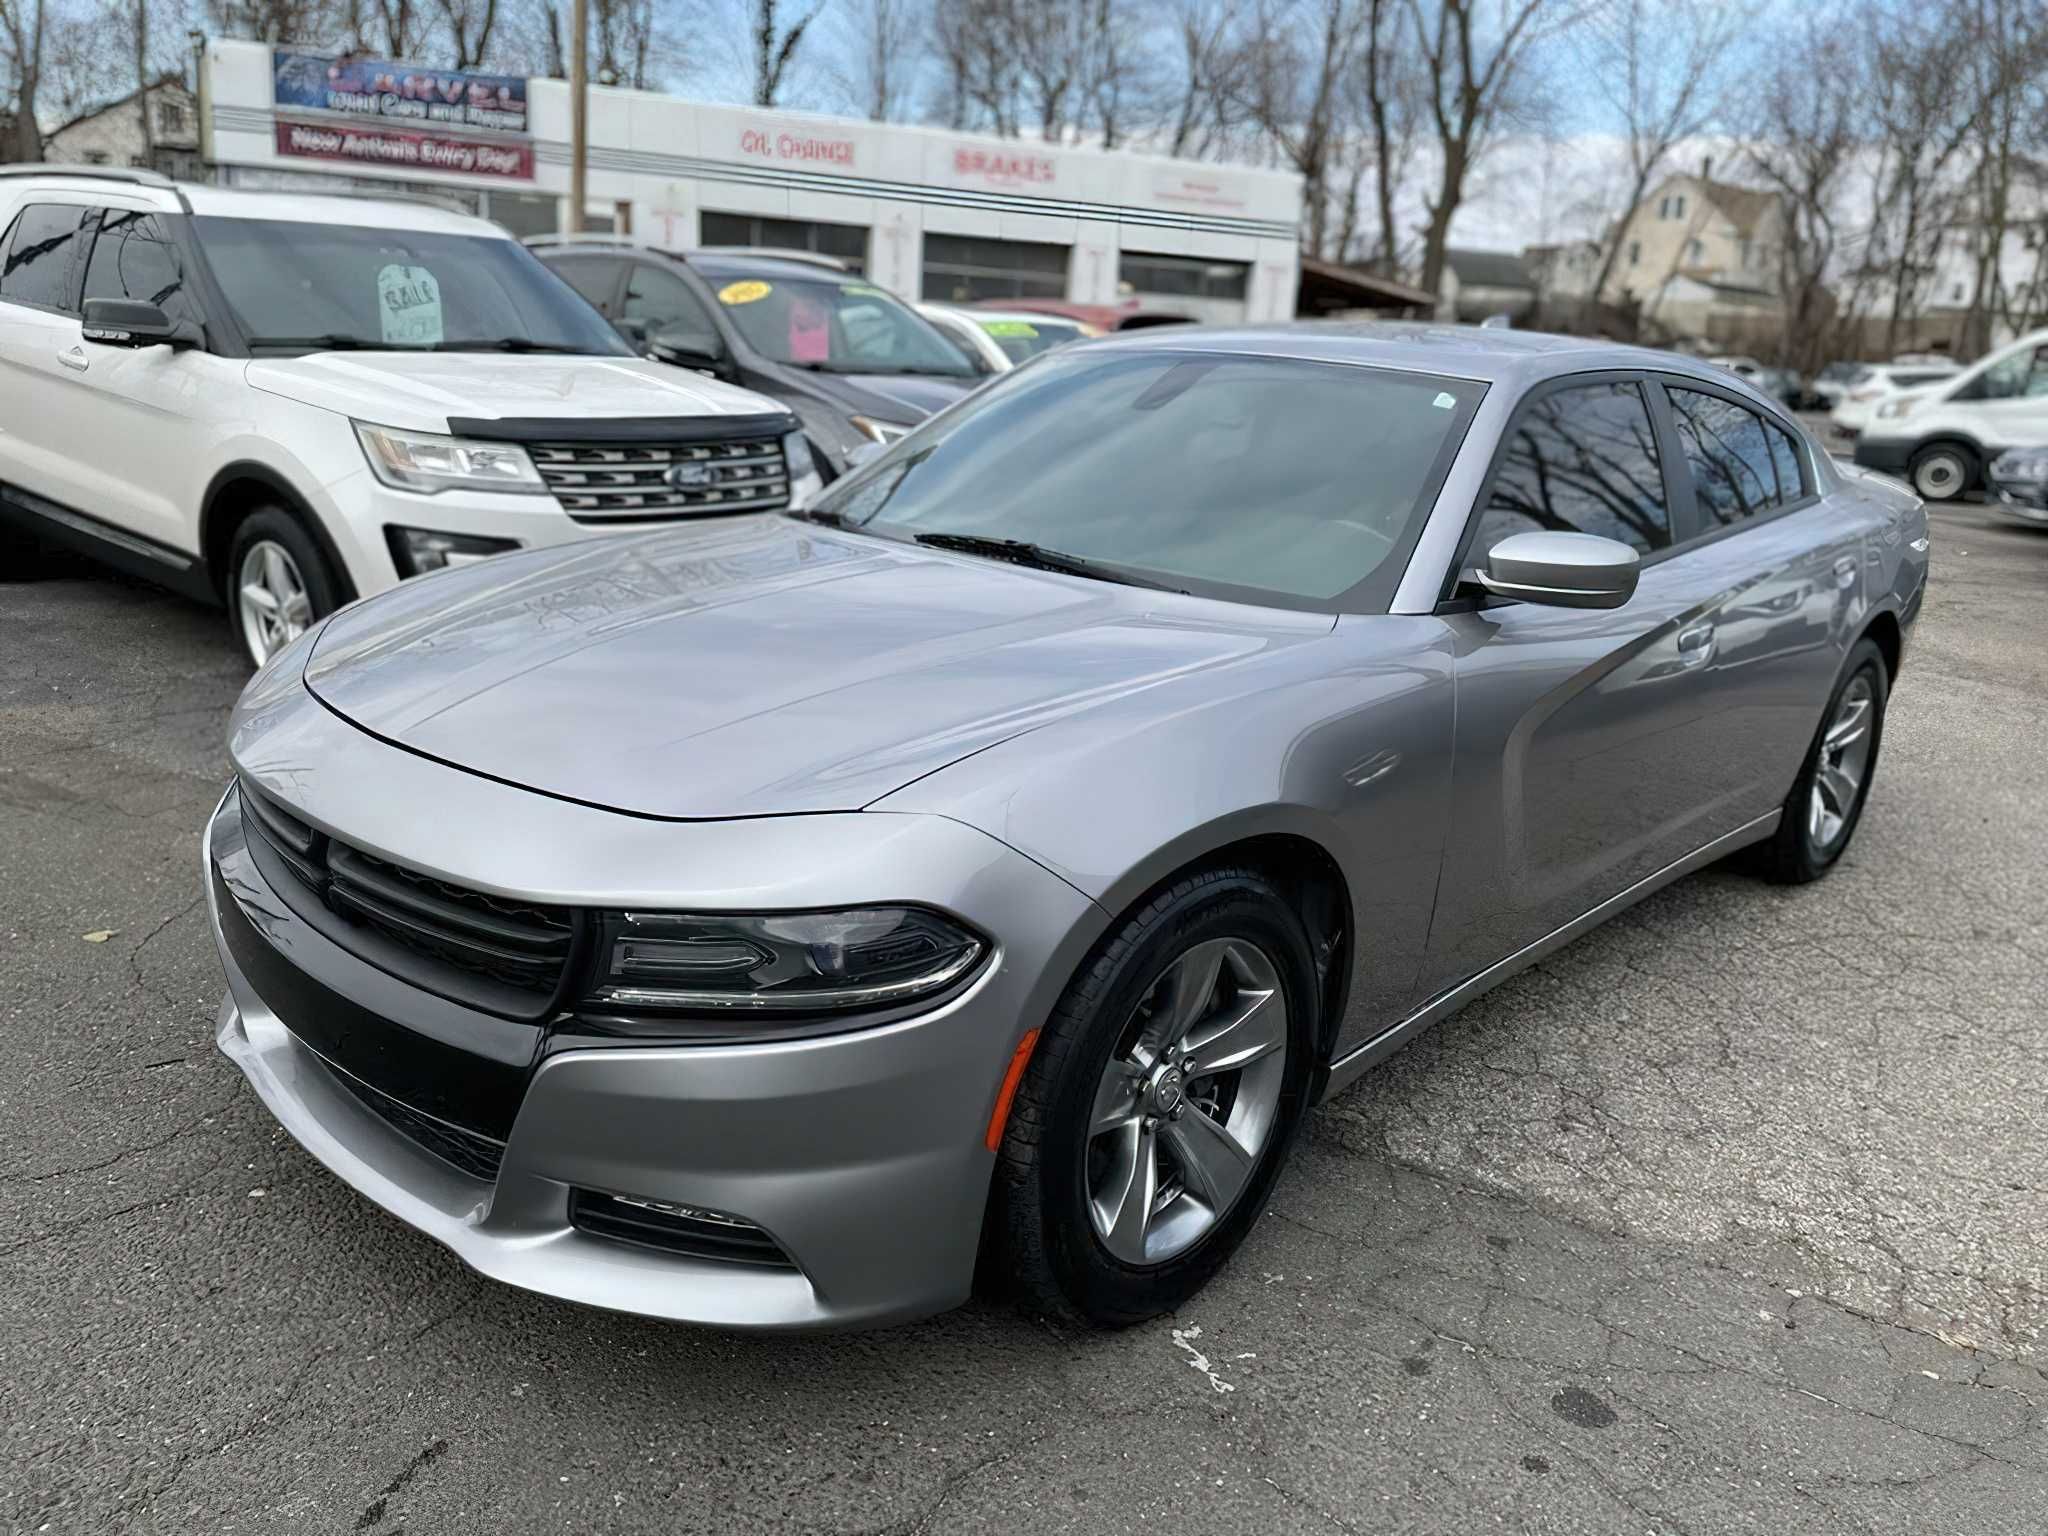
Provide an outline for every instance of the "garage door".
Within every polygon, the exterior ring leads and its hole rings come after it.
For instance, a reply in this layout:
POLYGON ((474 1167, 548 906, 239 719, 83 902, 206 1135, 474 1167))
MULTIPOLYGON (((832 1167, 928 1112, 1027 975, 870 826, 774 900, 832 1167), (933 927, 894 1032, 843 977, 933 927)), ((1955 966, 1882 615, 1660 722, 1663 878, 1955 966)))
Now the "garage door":
POLYGON ((927 301, 960 303, 988 299, 1065 299, 1067 291, 1069 246, 925 233, 922 296, 927 301))

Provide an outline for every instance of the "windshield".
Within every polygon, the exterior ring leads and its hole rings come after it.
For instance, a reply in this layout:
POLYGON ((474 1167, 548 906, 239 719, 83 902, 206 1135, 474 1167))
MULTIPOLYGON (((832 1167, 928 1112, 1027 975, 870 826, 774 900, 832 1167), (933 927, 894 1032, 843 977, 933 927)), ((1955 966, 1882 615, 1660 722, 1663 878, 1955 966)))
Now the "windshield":
POLYGON ((351 347, 386 349, 469 349, 630 355, 630 349, 590 305, 518 243, 508 238, 416 232, 304 222, 201 216, 190 221, 198 243, 239 325, 257 350, 304 351, 351 347))
POLYGON ((980 327, 999 347, 1014 364, 1066 343, 1080 339, 1087 334, 1078 322, 1043 319, 989 319, 978 321, 980 327))
POLYGON ((1050 354, 998 379, 833 486, 813 513, 899 539, 938 533, 1014 539, 1207 595, 1321 610, 1383 611, 1485 385, 1421 374, 1304 360, 1156 349, 1124 350, 1094 345, 1050 354))
POLYGON ((778 274, 759 279, 730 276, 729 269, 704 272, 726 313, 754 349, 775 362, 839 373, 923 374, 972 379, 976 373, 959 349, 909 308, 881 289, 854 278, 789 278, 778 274))

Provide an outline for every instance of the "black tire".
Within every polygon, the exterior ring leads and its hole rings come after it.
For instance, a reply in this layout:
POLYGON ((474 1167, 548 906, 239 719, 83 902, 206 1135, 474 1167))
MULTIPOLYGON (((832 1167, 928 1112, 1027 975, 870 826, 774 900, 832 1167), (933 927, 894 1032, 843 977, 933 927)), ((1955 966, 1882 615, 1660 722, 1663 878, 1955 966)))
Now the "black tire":
POLYGON ((1128 1326, 1177 1308, 1204 1285, 1237 1249, 1264 1207, 1301 1124, 1311 1075, 1319 1003, 1310 941, 1300 917, 1266 876, 1245 867, 1217 867, 1180 878, 1127 915, 1089 955, 1047 1022, 1017 1091, 998 1157, 992 1218, 993 1260, 1026 1309, 1098 1326, 1128 1326), (1273 961, 1287 1009, 1286 1057, 1271 1130, 1237 1199, 1190 1248, 1163 1262, 1140 1267, 1123 1263, 1103 1245, 1087 1215, 1087 1126, 1098 1082, 1141 1004, 1179 955, 1198 943, 1221 938, 1249 941, 1273 961))
POLYGON ((1800 884, 1819 879, 1834 867, 1852 840, 1867 802, 1878 765, 1888 696, 1889 677, 1883 654, 1872 640, 1863 639, 1852 650, 1820 720, 1799 775, 1785 802, 1779 827, 1770 839, 1757 846, 1754 866, 1766 879, 1785 884, 1800 884), (1812 810, 1829 730, 1858 680, 1870 691, 1869 751, 1857 788, 1837 831, 1824 839, 1814 831, 1812 810))
POLYGON ((1966 444, 1950 441, 1928 444, 1914 453, 1908 465, 1908 479, 1916 493, 1929 503, 1955 500, 1981 481, 1981 467, 1976 453, 1966 444))
POLYGON ((340 584, 330 563, 317 542, 294 515, 279 506, 264 506, 250 513, 236 526, 220 579, 231 632, 253 666, 262 662, 245 629, 239 591, 243 561, 253 547, 267 540, 281 546, 291 557, 309 603, 308 624, 325 616, 340 605, 340 584))

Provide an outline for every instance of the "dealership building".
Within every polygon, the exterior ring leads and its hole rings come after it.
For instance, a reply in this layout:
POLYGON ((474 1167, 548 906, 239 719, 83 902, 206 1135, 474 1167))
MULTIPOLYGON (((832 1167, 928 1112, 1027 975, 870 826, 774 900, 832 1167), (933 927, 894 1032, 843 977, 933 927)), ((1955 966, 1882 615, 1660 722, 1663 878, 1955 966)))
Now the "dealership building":
MULTIPOLYGON (((1296 313, 1301 178, 1292 173, 772 110, 704 104, 644 91, 590 88, 585 225, 669 248, 744 244, 808 250, 835 257, 906 298, 957 301, 1039 298, 1169 308, 1216 322, 1286 318, 1296 313)), ((455 200, 523 235, 554 232, 565 223, 571 172, 569 87, 560 80, 451 73, 381 60, 337 59, 247 41, 209 40, 200 58, 201 153, 223 184, 318 190, 398 190, 455 200)))

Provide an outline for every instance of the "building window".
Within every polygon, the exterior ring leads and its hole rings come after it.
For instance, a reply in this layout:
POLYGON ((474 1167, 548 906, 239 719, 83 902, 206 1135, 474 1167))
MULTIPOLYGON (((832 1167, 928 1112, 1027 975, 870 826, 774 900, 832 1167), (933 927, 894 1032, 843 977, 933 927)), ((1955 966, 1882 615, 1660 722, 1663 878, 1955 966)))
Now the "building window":
POLYGON ((1686 244, 1686 258, 1689 263, 1698 264, 1704 260, 1704 245, 1699 239, 1689 239, 1686 244))
POLYGON ((1748 238, 1744 238, 1739 242, 1740 264, 1745 269, 1749 269, 1753 263, 1753 256, 1752 243, 1748 238))
POLYGON ((1641 253, 1641 241, 1630 241, 1628 248, 1628 264, 1632 267, 1640 264, 1641 253))
POLYGON ((1163 307, 1183 312, 1210 323, 1230 323, 1243 320, 1250 273, 1248 263, 1162 255, 1126 253, 1119 260, 1120 289, 1137 299, 1156 301, 1163 307))
POLYGON ((986 299, 1065 299, 1069 250, 1066 246, 927 233, 924 239, 923 297, 929 300, 960 303, 986 299))
POLYGON ((186 110, 182 102, 163 98, 156 103, 158 132, 167 135, 183 135, 187 130, 186 110))
POLYGON ((96 166, 109 164, 111 159, 108 151, 96 149, 84 151, 82 155, 83 163, 96 166))
POLYGON ((1683 218, 1685 214, 1685 198, 1682 194, 1673 196, 1673 218, 1683 218))
POLYGON ((835 258, 856 274, 866 272, 869 230, 865 227, 706 211, 700 214, 700 244, 707 246, 748 246, 807 252, 835 258))

